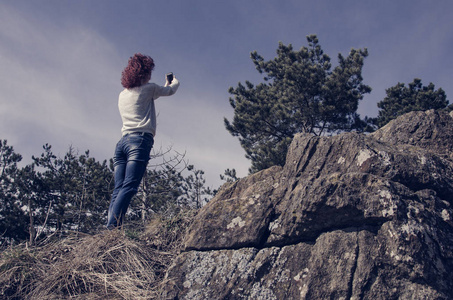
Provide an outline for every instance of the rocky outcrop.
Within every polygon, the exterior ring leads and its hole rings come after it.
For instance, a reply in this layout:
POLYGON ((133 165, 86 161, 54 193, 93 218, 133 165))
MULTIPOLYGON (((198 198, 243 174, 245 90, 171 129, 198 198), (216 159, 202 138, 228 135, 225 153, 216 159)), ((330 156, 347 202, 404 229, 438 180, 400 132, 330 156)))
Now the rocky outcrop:
POLYGON ((345 133, 330 137, 320 137, 304 134, 297 135, 291 144, 284 167, 273 167, 224 186, 214 199, 200 210, 193 225, 188 230, 184 251, 176 259, 167 273, 166 298, 171 299, 453 299, 453 117, 444 112, 427 111, 407 113, 371 135, 345 133))

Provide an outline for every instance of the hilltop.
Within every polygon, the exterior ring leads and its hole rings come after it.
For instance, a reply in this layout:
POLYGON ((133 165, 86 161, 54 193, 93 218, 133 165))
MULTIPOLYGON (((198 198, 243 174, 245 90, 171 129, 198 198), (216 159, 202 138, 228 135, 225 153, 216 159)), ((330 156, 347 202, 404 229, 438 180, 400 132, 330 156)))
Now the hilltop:
POLYGON ((453 113, 431 110, 424 112, 412 112, 399 117, 372 134, 347 133, 326 137, 299 134, 293 139, 284 167, 273 167, 224 185, 213 199, 200 210, 186 212, 171 220, 156 220, 143 232, 106 232, 92 236, 76 235, 30 250, 24 246, 2 251, 0 289, 6 299, 165 299, 453 299, 453 113))

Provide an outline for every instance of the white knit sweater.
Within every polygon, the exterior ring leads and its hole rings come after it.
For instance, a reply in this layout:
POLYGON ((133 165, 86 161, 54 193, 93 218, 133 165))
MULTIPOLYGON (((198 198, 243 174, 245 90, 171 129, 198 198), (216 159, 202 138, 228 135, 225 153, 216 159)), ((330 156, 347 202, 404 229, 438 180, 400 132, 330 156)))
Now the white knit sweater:
POLYGON ((177 90, 179 86, 179 82, 175 77, 170 85, 160 86, 154 83, 148 83, 141 86, 129 89, 124 89, 119 95, 118 105, 123 124, 122 129, 122 135, 134 132, 144 132, 153 134, 154 137, 156 133, 156 115, 154 101, 161 96, 169 96, 174 94, 177 90))

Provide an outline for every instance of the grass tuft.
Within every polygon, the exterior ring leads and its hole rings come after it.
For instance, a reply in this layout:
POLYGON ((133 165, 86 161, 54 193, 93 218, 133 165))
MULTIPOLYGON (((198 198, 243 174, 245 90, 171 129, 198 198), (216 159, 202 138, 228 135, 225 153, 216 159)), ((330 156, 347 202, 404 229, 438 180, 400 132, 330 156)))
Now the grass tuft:
POLYGON ((160 286, 165 282, 165 273, 174 258, 181 250, 183 237, 186 229, 192 221, 194 215, 193 211, 186 211, 169 220, 162 217, 155 217, 141 233, 136 229, 105 231, 95 235, 86 235, 78 233, 71 233, 65 238, 32 247, 23 244, 4 250, 0 255, 0 298, 5 299, 159 299, 160 286))

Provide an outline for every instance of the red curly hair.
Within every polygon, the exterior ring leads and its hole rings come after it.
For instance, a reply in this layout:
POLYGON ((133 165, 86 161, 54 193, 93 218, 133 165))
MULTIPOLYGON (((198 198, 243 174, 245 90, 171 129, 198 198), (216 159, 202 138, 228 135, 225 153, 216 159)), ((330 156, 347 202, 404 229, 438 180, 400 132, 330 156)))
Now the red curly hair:
POLYGON ((122 73, 121 83, 123 87, 128 89, 142 85, 144 80, 146 80, 148 76, 150 76, 153 69, 155 65, 153 59, 149 56, 144 55, 140 53, 136 53, 134 56, 129 58, 128 64, 125 68, 122 73))

